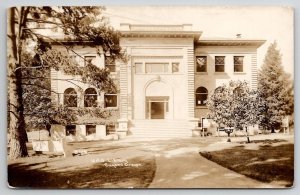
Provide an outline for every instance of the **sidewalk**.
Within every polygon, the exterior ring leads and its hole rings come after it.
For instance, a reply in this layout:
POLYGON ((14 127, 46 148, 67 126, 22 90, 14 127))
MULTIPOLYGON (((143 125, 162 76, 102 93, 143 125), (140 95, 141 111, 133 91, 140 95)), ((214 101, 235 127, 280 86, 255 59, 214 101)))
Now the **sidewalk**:
POLYGON ((149 188, 264 188, 279 187, 273 185, 267 184, 254 180, 225 168, 217 164, 206 159, 199 154, 199 147, 192 146, 190 147, 184 147, 166 151, 159 152, 156 156, 156 165, 157 167, 155 176, 149 188))

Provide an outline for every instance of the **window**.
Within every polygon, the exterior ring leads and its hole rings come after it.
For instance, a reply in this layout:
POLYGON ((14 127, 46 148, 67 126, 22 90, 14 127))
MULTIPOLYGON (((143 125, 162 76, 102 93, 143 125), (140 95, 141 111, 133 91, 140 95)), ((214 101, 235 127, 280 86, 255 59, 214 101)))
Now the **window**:
POLYGON ((117 94, 106 94, 104 95, 105 107, 117 107, 117 94))
POLYGON ((206 104, 207 99, 208 95, 208 90, 204 87, 200 87, 196 89, 196 94, 195 92, 196 98, 195 98, 196 100, 196 106, 205 106, 206 104))
POLYGON ((96 125, 86 125, 86 135, 89 135, 97 133, 96 132, 96 125))
POLYGON ((111 58, 113 57, 107 56, 105 58, 105 66, 109 71, 110 72, 116 72, 116 68, 115 59, 111 58))
POLYGON ((66 128, 66 136, 72 135, 75 136, 76 134, 76 125, 67 125, 66 128))
POLYGON ((93 88, 89 88, 85 90, 84 97, 84 107, 97 107, 97 93, 95 89, 93 88))
POLYGON ((196 72, 207 72, 207 57, 205 56, 197 56, 196 59, 196 72))
POLYGON ((106 128, 106 135, 114 134, 115 132, 115 125, 107 125, 106 128))
POLYGON ((71 88, 69 88, 65 90, 64 95, 64 105, 67 107, 77 107, 77 91, 76 93, 75 89, 71 88))
POLYGON ((92 64, 95 65, 95 62, 96 56, 84 56, 84 62, 85 66, 88 65, 92 64))
POLYGON ((215 72, 224 72, 225 62, 225 56, 215 56, 215 72))
POLYGON ((234 72, 243 72, 243 64, 244 56, 234 56, 234 72))
POLYGON ((135 63, 135 73, 143 73, 143 63, 139 62, 137 63, 135 63))
POLYGON ((179 67, 180 63, 176 62, 173 62, 172 65, 172 73, 176 73, 179 72, 179 67))
POLYGON ((166 73, 168 72, 168 68, 169 64, 167 63, 146 63, 146 73, 166 73))

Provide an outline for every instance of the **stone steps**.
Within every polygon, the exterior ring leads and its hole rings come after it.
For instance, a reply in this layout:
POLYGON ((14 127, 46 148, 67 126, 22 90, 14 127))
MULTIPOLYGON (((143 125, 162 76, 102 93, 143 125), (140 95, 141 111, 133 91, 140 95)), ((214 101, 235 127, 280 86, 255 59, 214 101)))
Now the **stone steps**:
POLYGON ((187 121, 179 120, 136 120, 132 122, 132 126, 130 129, 131 135, 132 133, 131 137, 150 138, 166 138, 173 137, 171 138, 182 137, 190 137, 192 134, 191 130, 189 129, 187 121))

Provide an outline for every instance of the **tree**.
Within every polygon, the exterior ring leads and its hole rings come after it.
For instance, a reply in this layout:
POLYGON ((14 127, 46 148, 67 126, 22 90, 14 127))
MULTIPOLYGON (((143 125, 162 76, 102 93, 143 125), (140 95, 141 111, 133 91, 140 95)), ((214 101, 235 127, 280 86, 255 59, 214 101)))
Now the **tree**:
POLYGON ((224 125, 230 127, 234 127, 237 129, 246 129, 247 141, 250 142, 248 135, 247 128, 249 125, 253 125, 256 123, 257 113, 256 95, 256 91, 250 89, 247 82, 243 81, 230 81, 228 85, 223 85, 217 88, 210 96, 208 102, 208 108, 210 112, 209 115, 219 126, 224 125))
MULTIPOLYGON (((113 80, 109 76, 109 72, 105 69, 100 69, 96 66, 90 63, 81 69, 69 56, 69 51, 80 57, 72 48, 70 41, 95 47, 100 55, 101 50, 110 55, 114 59, 126 60, 125 55, 121 52, 121 48, 119 42, 120 33, 116 31, 108 25, 107 20, 101 14, 105 7, 82 7, 13 7, 8 10, 8 44, 7 48, 8 62, 9 94, 9 121, 10 147, 9 158, 14 158, 23 157, 28 155, 26 145, 27 137, 24 116, 24 108, 31 112, 31 117, 35 116, 41 119, 48 119, 52 118, 41 114, 37 110, 44 111, 45 115, 61 111, 66 117, 69 110, 62 108, 51 112, 51 108, 49 105, 49 99, 45 99, 49 90, 47 82, 49 83, 49 70, 52 68, 74 76, 77 75, 81 77, 81 82, 88 83, 106 92, 117 91, 116 86, 113 80), (29 96, 33 94, 42 98, 40 103, 37 107, 29 106, 24 104, 24 98, 33 99, 29 96), (66 36, 60 41, 51 37, 51 30, 57 30, 62 32, 66 36), (61 52, 52 48, 53 43, 63 46, 67 52, 61 52), (32 52, 26 53, 26 48, 34 43, 36 49, 32 52), (50 109, 45 111, 45 106, 50 109)), ((105 115, 105 112, 95 111, 101 115, 105 115)), ((79 110, 78 113, 84 113, 79 110)), ((46 120, 45 124, 49 123, 46 120)))
POLYGON ((258 107, 260 114, 259 121, 260 125, 267 129, 271 129, 271 132, 274 133, 276 129, 280 127, 283 117, 293 114, 293 85, 290 79, 288 74, 284 71, 281 60, 281 56, 280 52, 277 48, 277 43, 273 42, 268 48, 267 52, 265 56, 264 62, 259 72, 258 77, 258 107))

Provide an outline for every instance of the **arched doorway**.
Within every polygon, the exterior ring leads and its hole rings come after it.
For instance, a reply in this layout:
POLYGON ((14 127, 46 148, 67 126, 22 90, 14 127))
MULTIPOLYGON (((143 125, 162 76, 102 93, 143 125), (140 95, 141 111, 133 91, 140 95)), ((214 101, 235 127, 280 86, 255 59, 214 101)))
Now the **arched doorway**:
POLYGON ((151 82, 147 85, 145 93, 145 118, 148 119, 172 119, 173 117, 173 94, 171 86, 167 85, 166 83, 159 80, 156 80, 151 82))

